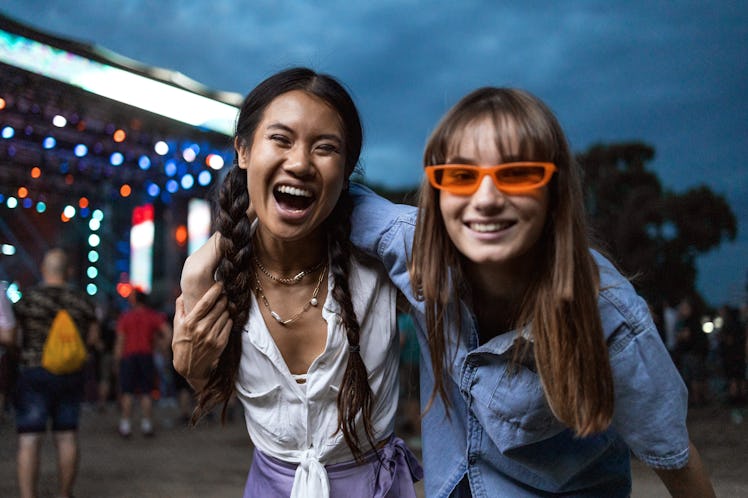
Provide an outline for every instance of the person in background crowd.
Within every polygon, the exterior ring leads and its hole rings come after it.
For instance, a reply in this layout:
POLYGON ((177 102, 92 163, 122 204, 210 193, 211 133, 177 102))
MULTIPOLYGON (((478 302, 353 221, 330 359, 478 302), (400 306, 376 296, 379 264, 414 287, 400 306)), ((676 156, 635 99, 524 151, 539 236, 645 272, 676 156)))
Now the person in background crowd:
POLYGON ((678 305, 678 320, 676 325, 677 335, 675 353, 681 375, 688 388, 689 396, 689 404, 693 406, 703 406, 707 401, 707 358, 710 346, 708 337, 704 332, 699 318, 700 314, 695 311, 692 300, 684 297, 678 305))
POLYGON ((116 370, 114 362, 114 346, 116 339, 116 324, 119 317, 119 312, 113 298, 109 298, 106 307, 101 309, 102 313, 100 320, 101 327, 100 339, 97 345, 96 351, 97 357, 97 408, 100 413, 106 411, 106 404, 112 394, 112 387, 116 388, 116 370))
POLYGON ((722 324, 719 330, 719 351, 728 388, 728 404, 735 406, 739 406, 745 403, 746 389, 746 326, 740 321, 739 310, 726 304, 718 309, 718 316, 722 319, 722 324))
POLYGON ((120 385, 120 399, 121 415, 118 427, 119 434, 126 439, 132 434, 131 420, 135 395, 140 399, 141 419, 140 428, 143 435, 153 437, 154 429, 152 418, 153 391, 156 387, 156 372, 153 355, 155 347, 163 351, 168 350, 171 339, 171 328, 163 315, 150 307, 145 294, 136 289, 128 296, 131 308, 123 313, 117 321, 116 331, 117 335, 114 350, 114 360, 118 368, 118 374, 120 385))
POLYGON ((400 408, 399 417, 401 421, 400 429, 411 445, 420 446, 420 414, 419 391, 419 358, 420 354, 416 327, 412 317, 409 313, 399 312, 397 319, 400 336, 400 408))
POLYGON ((4 421, 10 397, 15 386, 17 372, 18 356, 18 350, 14 334, 16 322, 11 303, 7 296, 7 291, 8 285, 6 281, 0 279, 0 422, 4 421))
MULTIPOLYGON (((83 339, 90 349, 98 342, 98 324, 93 303, 84 295, 67 285, 69 269, 68 257, 64 250, 55 247, 46 253, 41 265, 42 283, 27 290, 13 308, 21 336, 20 359, 20 369, 18 373, 15 404, 18 439, 17 471, 21 498, 32 498, 37 496, 41 441, 50 420, 57 455, 58 483, 58 497, 71 498, 78 468, 79 454, 77 435, 81 403, 83 395, 83 370, 63 375, 52 374, 41 366, 43 348, 52 323, 58 312, 63 309, 69 313, 83 339)), ((15 343, 14 334, 2 334, 5 344, 15 343)))

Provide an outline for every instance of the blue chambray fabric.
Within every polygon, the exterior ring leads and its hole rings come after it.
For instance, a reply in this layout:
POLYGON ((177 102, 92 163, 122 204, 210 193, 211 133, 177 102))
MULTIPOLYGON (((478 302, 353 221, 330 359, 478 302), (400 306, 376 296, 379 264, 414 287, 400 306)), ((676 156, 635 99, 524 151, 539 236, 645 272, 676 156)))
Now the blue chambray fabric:
MULTIPOLYGON (((422 421, 423 453, 427 497, 465 496, 465 477, 472 497, 596 496, 625 497, 631 493, 630 452, 651 467, 680 468, 688 462, 688 436, 686 427, 687 391, 658 335, 645 302, 605 258, 594 252, 601 276, 599 307, 614 377, 615 411, 612 426, 602 434, 579 439, 552 415, 531 361, 509 372, 515 340, 531 340, 531 331, 506 333, 480 345, 473 315, 464 302, 452 303, 450 311, 453 332, 448 349, 451 369, 445 382, 451 405, 448 418, 443 404, 438 396, 422 421), (457 306, 462 306, 462 323, 455 323, 457 306)), ((407 297, 413 307, 421 349, 421 402, 424 409, 435 383, 426 340, 423 305, 414 298, 407 271, 416 219, 415 207, 393 204, 362 185, 350 186, 354 203, 352 241, 357 247, 382 260, 397 288, 407 297)))

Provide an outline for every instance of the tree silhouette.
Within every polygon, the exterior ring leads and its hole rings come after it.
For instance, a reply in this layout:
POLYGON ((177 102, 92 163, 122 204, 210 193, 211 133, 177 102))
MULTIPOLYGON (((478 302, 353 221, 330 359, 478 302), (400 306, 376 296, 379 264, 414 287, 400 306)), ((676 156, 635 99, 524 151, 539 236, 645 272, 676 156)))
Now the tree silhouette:
POLYGON ((686 295, 698 295, 695 289, 696 269, 694 258, 720 245, 725 239, 734 240, 737 232, 737 222, 734 214, 725 199, 705 186, 698 186, 680 194, 663 189, 658 177, 646 168, 646 163, 655 157, 655 148, 643 143, 634 142, 616 144, 596 145, 576 156, 585 174, 586 202, 590 219, 598 244, 609 253, 625 273, 633 277, 638 290, 654 305, 666 300, 673 302, 686 295))

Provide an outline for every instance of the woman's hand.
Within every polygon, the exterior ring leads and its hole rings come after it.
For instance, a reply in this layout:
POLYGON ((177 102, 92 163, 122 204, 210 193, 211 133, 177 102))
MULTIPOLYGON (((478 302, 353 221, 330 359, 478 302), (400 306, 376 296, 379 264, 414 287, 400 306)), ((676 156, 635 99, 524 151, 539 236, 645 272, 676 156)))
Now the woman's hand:
POLYGON ((196 251, 186 259, 182 272, 180 283, 182 294, 181 296, 183 301, 185 311, 189 313, 198 301, 206 292, 214 282, 214 274, 220 260, 221 253, 219 249, 220 233, 216 232, 196 251))
POLYGON ((174 368, 199 392, 205 386, 227 343, 233 323, 229 316, 227 307, 228 301, 223 292, 223 284, 216 282, 197 301, 191 311, 186 312, 184 294, 177 297, 174 321, 174 330, 172 344, 174 368))

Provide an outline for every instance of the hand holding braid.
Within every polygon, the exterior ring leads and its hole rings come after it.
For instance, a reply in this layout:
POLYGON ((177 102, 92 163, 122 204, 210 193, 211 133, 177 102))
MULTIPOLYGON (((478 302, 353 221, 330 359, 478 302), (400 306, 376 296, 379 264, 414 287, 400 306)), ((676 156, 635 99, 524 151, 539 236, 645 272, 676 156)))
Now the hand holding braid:
POLYGON ((199 392, 207 381, 209 374, 225 346, 231 324, 228 314, 226 298, 221 299, 223 287, 213 281, 214 272, 220 258, 218 243, 221 234, 214 234, 205 244, 186 259, 183 269, 180 284, 183 293, 177 298, 174 320, 174 332, 172 340, 173 362, 175 369, 199 392))
POLYGON ((241 355, 241 334, 248 317, 251 301, 251 273, 247 271, 251 264, 251 223, 250 216, 254 217, 247 189, 246 172, 235 166, 227 175, 222 185, 219 197, 219 210, 215 224, 221 236, 218 240, 219 252, 222 256, 217 269, 217 278, 222 283, 227 300, 228 312, 232 322, 232 327, 221 355, 205 387, 198 397, 197 417, 219 403, 223 403, 224 414, 228 402, 234 390, 234 383, 241 355))
POLYGON ((174 332, 172 343, 174 367, 193 387, 197 392, 201 391, 207 382, 211 372, 215 367, 223 350, 226 346, 233 323, 229 317, 227 306, 227 299, 223 292, 223 287, 221 283, 215 282, 190 311, 186 311, 184 294, 177 299, 174 320, 174 332))

